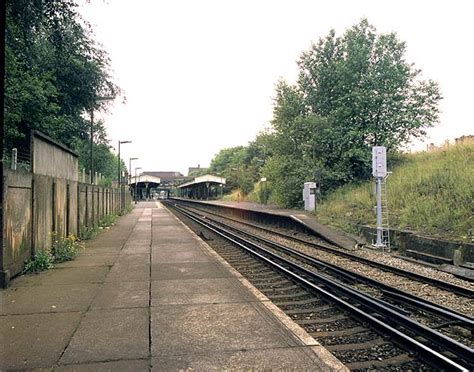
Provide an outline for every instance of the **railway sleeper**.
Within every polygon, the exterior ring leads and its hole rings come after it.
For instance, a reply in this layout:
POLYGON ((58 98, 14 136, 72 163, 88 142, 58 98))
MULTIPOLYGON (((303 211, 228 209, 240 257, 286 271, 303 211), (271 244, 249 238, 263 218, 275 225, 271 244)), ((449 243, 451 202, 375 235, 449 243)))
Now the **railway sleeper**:
POLYGON ((332 352, 333 351, 340 351, 357 350, 368 349, 376 345, 380 345, 387 344, 388 342, 382 338, 378 338, 376 339, 361 343, 349 343, 345 344, 327 345, 323 346, 328 350, 332 352))
POLYGON ((372 370, 382 368, 388 366, 397 366, 413 361, 414 359, 410 354, 406 353, 404 354, 400 354, 393 357, 381 360, 374 360, 359 362, 354 362, 345 364, 348 369, 352 370, 372 370))
POLYGON ((333 337, 348 336, 353 335, 358 333, 367 332, 367 328, 361 326, 357 326, 355 327, 349 328, 341 330, 329 331, 321 331, 309 332, 310 336, 311 336, 316 339, 328 337, 333 337))

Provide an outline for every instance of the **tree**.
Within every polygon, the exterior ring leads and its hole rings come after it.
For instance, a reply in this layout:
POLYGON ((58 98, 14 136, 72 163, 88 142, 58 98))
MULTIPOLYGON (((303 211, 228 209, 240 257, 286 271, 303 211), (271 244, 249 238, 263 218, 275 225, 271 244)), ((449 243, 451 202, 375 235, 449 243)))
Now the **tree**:
POLYGON ((274 189, 274 199, 284 206, 298 205, 300 201, 300 191, 304 182, 314 179, 314 173, 317 168, 323 176, 323 191, 328 191, 348 182, 365 179, 371 175, 371 146, 384 145, 391 151, 395 151, 407 145, 411 139, 423 136, 426 128, 432 126, 438 121, 439 113, 438 104, 441 98, 438 85, 434 81, 421 79, 421 71, 405 61, 406 44, 400 41, 394 33, 378 34, 365 18, 338 38, 332 29, 328 35, 302 54, 298 62, 299 76, 297 83, 291 86, 281 80, 277 86, 273 119, 271 123, 274 135, 272 155, 264 172, 272 181, 274 189))
POLYGON ((54 0, 32 1, 28 0, 8 0, 6 19, 6 54, 5 105, 5 142, 6 150, 16 146, 26 151, 29 147, 28 135, 32 129, 40 130, 55 139, 76 150, 84 146, 89 137, 89 118, 83 118, 84 112, 94 108, 99 108, 96 103, 96 97, 105 95, 114 97, 120 89, 112 82, 109 72, 109 60, 106 53, 100 48, 92 38, 92 30, 76 11, 76 3, 71 0, 58 1, 54 0))

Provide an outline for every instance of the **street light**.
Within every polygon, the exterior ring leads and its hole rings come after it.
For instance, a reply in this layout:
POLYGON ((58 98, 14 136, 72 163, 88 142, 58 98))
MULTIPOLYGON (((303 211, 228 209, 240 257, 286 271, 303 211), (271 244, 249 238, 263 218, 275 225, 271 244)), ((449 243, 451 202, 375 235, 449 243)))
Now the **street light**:
MULTIPOLYGON (((94 108, 92 105, 90 108, 90 181, 92 185, 94 183, 94 179, 93 158, 93 147, 94 131, 93 127, 94 123, 94 108)), ((95 101, 94 99, 94 104, 98 104, 103 102, 110 101, 114 100, 114 97, 96 97, 95 101)))
POLYGON ((142 167, 135 167, 135 179, 134 196, 135 204, 137 204, 137 189, 138 185, 137 178, 137 171, 138 169, 142 169, 142 167))
POLYGON ((130 158, 129 159, 129 184, 131 184, 131 176, 132 178, 131 171, 132 171, 131 166, 133 160, 137 160, 140 159, 136 157, 132 157, 130 158))
POLYGON ((120 141, 119 139, 118 144, 118 185, 120 192, 120 204, 122 211, 124 208, 123 191, 123 186, 121 180, 121 172, 122 174, 121 166, 120 149, 120 145, 123 144, 131 143, 133 141, 120 141))
POLYGON ((119 188, 121 185, 121 165, 120 152, 120 148, 121 144, 133 143, 131 142, 133 141, 118 141, 118 182, 119 188))

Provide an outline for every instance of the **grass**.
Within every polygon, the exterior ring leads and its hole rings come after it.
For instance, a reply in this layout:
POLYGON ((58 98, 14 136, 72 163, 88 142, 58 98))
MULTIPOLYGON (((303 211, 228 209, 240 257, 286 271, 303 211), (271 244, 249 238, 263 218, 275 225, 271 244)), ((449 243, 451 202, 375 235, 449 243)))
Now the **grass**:
MULTIPOLYGON (((387 190, 389 205, 390 227, 415 231, 423 234, 456 241, 474 242, 474 141, 441 148, 435 151, 402 155, 387 182, 387 190)), ((375 225, 374 205, 375 201, 373 181, 360 184, 345 185, 330 195, 318 206, 317 216, 323 221, 351 231, 353 224, 375 225)))

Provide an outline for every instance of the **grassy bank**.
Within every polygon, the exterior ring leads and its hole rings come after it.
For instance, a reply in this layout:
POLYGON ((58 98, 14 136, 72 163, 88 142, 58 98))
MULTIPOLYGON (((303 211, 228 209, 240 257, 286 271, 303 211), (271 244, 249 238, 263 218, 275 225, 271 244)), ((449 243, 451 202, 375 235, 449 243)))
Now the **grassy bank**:
MULTIPOLYGON (((446 147, 429 152, 402 155, 387 181, 390 222, 391 227, 410 230, 442 238, 467 242, 474 241, 474 142, 470 142, 446 147)), ((374 186, 372 181, 358 185, 348 185, 339 189, 327 197, 318 207, 317 215, 324 222, 350 230, 352 224, 375 225, 374 207, 375 203, 374 186)))

